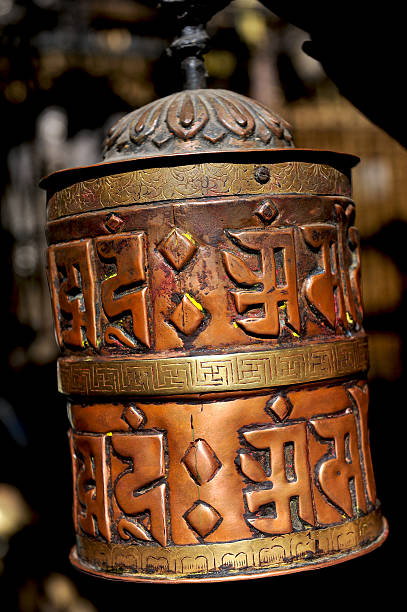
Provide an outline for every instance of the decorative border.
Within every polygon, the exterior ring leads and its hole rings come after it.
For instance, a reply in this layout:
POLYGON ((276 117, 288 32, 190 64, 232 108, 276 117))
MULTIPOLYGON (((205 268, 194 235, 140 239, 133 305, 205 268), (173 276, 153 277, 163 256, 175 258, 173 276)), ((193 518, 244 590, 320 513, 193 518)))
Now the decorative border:
POLYGON ((381 509, 377 508, 367 515, 339 525, 268 537, 222 543, 161 547, 149 544, 113 544, 97 541, 81 536, 77 536, 77 547, 71 559, 87 572, 112 571, 117 578, 162 579, 172 580, 202 577, 215 577, 221 575, 223 579, 239 575, 243 576, 270 570, 282 570, 315 564, 330 563, 337 561, 339 555, 351 555, 369 546, 380 538, 383 542, 387 534, 386 523, 382 516, 381 509))
POLYGON ((256 352, 172 358, 146 359, 105 360, 89 358, 84 359, 62 358, 58 364, 58 382, 60 392, 67 394, 92 395, 146 395, 150 396, 173 395, 259 389, 340 377, 368 370, 368 353, 367 338, 363 336, 349 340, 324 343, 302 345, 295 348, 285 348, 256 352))
POLYGON ((159 201, 180 200, 213 196, 260 194, 299 193, 303 194, 351 196, 351 185, 346 175, 329 165, 305 162, 267 163, 263 164, 270 172, 270 180, 263 184, 256 181, 254 172, 260 164, 214 163, 193 164, 173 167, 151 168, 111 175, 76 183, 55 193, 50 199, 48 205, 48 220, 51 221, 65 216, 121 206, 159 201))

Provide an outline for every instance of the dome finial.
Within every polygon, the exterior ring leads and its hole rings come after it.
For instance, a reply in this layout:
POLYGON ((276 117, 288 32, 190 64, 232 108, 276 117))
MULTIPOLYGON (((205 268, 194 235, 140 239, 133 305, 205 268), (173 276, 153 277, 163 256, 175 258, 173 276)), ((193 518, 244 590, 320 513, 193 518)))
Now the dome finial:
POLYGON ((238 93, 219 89, 200 89, 174 93, 167 97, 157 100, 126 115, 110 129, 104 145, 104 159, 108 161, 162 156, 167 155, 207 153, 219 151, 246 151, 293 147, 293 140, 289 124, 261 104, 238 93))

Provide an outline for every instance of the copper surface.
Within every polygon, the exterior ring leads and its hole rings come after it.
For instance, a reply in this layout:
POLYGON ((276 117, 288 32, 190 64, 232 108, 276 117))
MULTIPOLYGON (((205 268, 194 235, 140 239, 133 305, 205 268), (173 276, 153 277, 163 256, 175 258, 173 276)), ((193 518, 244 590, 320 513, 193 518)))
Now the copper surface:
POLYGON ((134 113, 112 128, 105 163, 55 174, 44 181, 49 191, 47 235, 49 243, 48 271, 57 338, 60 345, 59 389, 67 395, 74 484, 73 516, 78 542, 71 561, 83 570, 106 577, 140 581, 208 581, 274 575, 337 563, 375 549, 388 533, 377 499, 368 438, 367 340, 362 324, 359 237, 354 225, 355 205, 351 198, 350 169, 356 160, 348 156, 295 150, 284 122, 261 107, 234 94, 182 92, 134 113))

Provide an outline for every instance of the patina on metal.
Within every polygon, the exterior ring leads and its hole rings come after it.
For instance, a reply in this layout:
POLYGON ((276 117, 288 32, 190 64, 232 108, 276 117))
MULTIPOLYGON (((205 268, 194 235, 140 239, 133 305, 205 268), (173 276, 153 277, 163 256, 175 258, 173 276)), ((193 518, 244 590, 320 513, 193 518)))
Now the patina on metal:
POLYGON ((259 103, 227 90, 204 90, 200 88, 176 93, 127 115, 112 128, 106 140, 104 161, 91 167, 58 171, 42 181, 48 192, 49 277, 57 337, 62 353, 58 363, 59 389, 67 395, 74 485, 73 512, 77 541, 70 558, 75 566, 94 575, 133 581, 184 582, 228 580, 276 575, 338 563, 373 550, 384 541, 388 530, 377 499, 368 438, 367 340, 362 325, 359 242, 349 173, 358 160, 347 154, 295 149, 289 125, 259 103))

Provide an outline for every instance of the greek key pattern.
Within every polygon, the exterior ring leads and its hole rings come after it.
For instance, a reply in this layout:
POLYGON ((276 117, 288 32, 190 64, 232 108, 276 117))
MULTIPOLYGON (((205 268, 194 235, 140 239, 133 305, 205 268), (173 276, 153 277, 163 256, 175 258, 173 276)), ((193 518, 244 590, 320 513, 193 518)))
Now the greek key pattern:
POLYGON ((325 195, 351 196, 350 183, 346 175, 328 165, 294 161, 263 165, 270 170, 270 180, 264 184, 258 183, 255 179, 256 164, 212 163, 163 168, 151 168, 122 173, 76 183, 55 193, 49 200, 47 220, 51 221, 64 216, 133 204, 141 204, 150 202, 213 196, 254 194, 303 193, 325 195))
POLYGON ((340 377, 368 369, 368 350, 366 336, 344 341, 315 344, 293 348, 258 352, 157 359, 95 360, 61 358, 58 365, 59 388, 62 393, 86 395, 168 395, 257 389, 340 377))
POLYGON ((147 575, 165 579, 190 576, 194 574, 213 574, 220 571, 227 572, 231 575, 247 570, 251 572, 282 569, 301 564, 321 563, 342 554, 353 554, 384 539, 386 535, 386 525, 379 508, 367 515, 341 525, 314 530, 309 530, 276 536, 225 543, 217 543, 209 545, 171 546, 162 549, 146 544, 142 546, 104 543, 80 536, 77 537, 77 552, 73 552, 72 561, 83 569, 114 570, 117 577, 118 567, 122 571, 141 578, 147 575))

